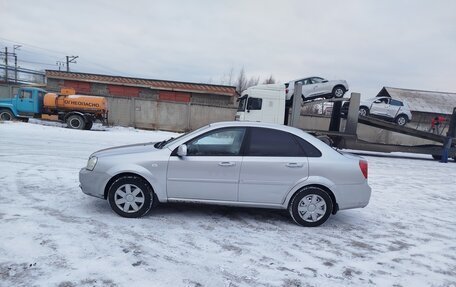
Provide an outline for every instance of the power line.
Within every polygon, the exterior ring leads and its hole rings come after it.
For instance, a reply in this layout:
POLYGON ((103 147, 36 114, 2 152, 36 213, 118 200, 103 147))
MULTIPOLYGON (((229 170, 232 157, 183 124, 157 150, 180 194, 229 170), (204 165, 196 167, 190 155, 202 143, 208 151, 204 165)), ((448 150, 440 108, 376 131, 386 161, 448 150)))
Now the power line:
POLYGON ((15 41, 1 37, 0 36, 0 40, 7 41, 13 43, 15 43, 32 47, 39 49, 44 50, 55 53, 61 54, 65 54, 66 52, 54 50, 30 44, 22 42, 15 41))
POLYGON ((53 66, 57 66, 57 64, 53 64, 40 62, 25 60, 18 60, 18 62, 26 63, 37 64, 42 65, 53 66))
MULTIPOLYGON (((40 53, 26 48, 31 47, 41 50, 47 51, 46 55, 50 56, 54 56, 58 55, 58 62, 63 62, 65 61, 63 57, 66 53, 66 52, 54 50, 30 44, 24 42, 16 41, 2 37, 0 37, 0 40, 6 41, 15 44, 19 44, 23 45, 21 51, 27 53, 40 55, 40 53)), ((120 71, 111 67, 106 66, 98 63, 93 62, 85 58, 83 62, 87 62, 91 66, 98 68, 101 68, 107 72, 110 72, 112 75, 112 72, 116 73, 120 75, 132 76, 131 74, 125 71, 120 71)), ((52 66, 56 66, 61 67, 61 64, 57 64, 53 65, 45 63, 37 62, 35 64, 39 64, 52 66)), ((24 59, 20 61, 25 62, 24 59)), ((34 61, 28 61, 31 63, 34 61)))

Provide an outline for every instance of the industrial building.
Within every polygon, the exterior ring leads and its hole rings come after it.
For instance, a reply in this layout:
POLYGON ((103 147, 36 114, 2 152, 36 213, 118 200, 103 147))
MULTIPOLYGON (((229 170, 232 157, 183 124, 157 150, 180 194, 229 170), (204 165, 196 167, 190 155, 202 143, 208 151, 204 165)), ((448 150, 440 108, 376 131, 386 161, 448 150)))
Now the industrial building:
POLYGON ((109 111, 108 123, 114 125, 129 126, 148 129, 157 129, 182 132, 195 129, 209 123, 226 120, 233 120, 236 109, 236 103, 237 95, 235 87, 230 86, 147 79, 94 74, 46 70, 46 90, 57 93, 63 87, 75 89, 77 94, 103 96, 107 98, 109 111))

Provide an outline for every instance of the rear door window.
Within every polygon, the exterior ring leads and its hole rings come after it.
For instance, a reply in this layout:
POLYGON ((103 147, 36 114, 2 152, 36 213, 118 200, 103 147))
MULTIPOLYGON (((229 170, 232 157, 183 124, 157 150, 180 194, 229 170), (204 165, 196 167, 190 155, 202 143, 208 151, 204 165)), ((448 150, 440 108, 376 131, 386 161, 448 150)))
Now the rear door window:
POLYGON ((248 145, 246 149, 246 156, 282 157, 304 157, 306 156, 304 151, 297 142, 292 134, 283 131, 265 128, 250 128, 250 137, 248 145))

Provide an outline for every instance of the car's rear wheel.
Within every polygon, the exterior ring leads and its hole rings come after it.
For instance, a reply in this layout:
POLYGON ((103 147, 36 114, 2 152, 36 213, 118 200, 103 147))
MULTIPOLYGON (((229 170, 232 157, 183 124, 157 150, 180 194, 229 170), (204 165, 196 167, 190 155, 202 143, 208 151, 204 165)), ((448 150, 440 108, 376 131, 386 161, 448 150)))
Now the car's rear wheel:
POLYGON ((123 217, 132 218, 136 218, 144 216, 152 207, 154 197, 152 189, 148 182, 141 178, 136 176, 127 175, 119 178, 113 182, 108 191, 108 200, 110 205, 114 212, 123 217))
POLYGON ((396 117, 395 122, 400 126, 405 126, 408 121, 408 117, 404 115, 400 115, 396 117))
POLYGON ((88 120, 85 124, 84 128, 85 130, 89 130, 91 129, 93 125, 93 121, 92 120, 88 120))
POLYGON ((333 208, 333 203, 327 192, 320 188, 316 187, 307 187, 298 192, 292 199, 289 206, 289 212, 293 220, 299 225, 309 227, 315 227, 324 223, 329 217, 333 208))
POLYGON ((344 87, 342 86, 337 86, 333 88, 332 94, 334 98, 342 98, 344 95, 346 91, 344 87))
POLYGON ((74 114, 74 115, 69 116, 66 122, 69 127, 73 129, 84 129, 85 125, 86 124, 84 119, 82 116, 74 114))
POLYGON ((12 112, 8 109, 0 109, 0 120, 3 121, 10 121, 14 119, 15 117, 12 112))
POLYGON ((359 115, 362 116, 368 116, 369 114, 369 109, 366 107, 360 107, 359 110, 359 115))

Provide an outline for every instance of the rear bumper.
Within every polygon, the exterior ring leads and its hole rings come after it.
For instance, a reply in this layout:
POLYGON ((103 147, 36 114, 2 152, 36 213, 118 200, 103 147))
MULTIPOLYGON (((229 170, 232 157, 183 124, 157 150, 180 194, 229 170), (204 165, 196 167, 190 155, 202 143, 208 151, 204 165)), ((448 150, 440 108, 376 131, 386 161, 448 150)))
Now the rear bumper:
POLYGON ((335 190, 334 190, 337 202, 340 210, 356 208, 362 208, 368 205, 371 195, 371 188, 366 181, 365 183, 359 184, 341 185, 337 185, 335 190))

